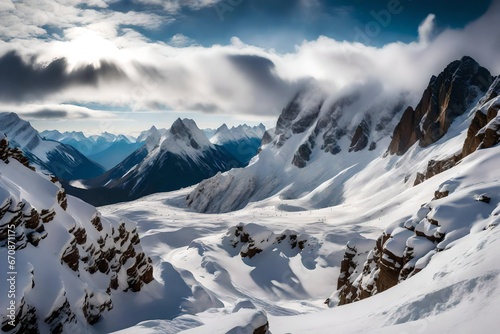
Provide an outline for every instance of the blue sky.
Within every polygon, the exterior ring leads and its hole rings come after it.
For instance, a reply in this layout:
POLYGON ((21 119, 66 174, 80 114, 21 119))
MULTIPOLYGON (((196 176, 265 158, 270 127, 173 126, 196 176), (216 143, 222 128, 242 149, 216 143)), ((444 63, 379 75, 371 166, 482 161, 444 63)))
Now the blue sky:
POLYGON ((386 90, 411 92, 417 100, 432 74, 437 74, 450 62, 466 54, 472 56, 495 74, 499 74, 500 1, 387 0, 383 1, 339 0, 104 0, 3 0, 0 6, 0 110, 17 112, 39 129, 82 130, 88 132, 108 132, 136 134, 152 125, 167 127, 178 117, 191 117, 202 127, 216 127, 225 122, 233 126, 241 123, 273 125, 281 110, 296 92, 312 82, 331 96, 350 89, 379 86, 386 90))
MULTIPOLYGON (((148 34, 152 38, 167 41, 172 35, 183 34, 193 39, 198 43, 205 46, 213 44, 226 44, 232 36, 237 36, 246 43, 268 48, 274 48, 280 51, 293 51, 295 45, 305 39, 312 40, 322 35, 339 40, 353 41, 359 38, 356 28, 364 30, 366 25, 380 17, 381 12, 388 12, 389 5, 398 9, 396 14, 391 14, 389 22, 376 37, 371 39, 371 43, 378 46, 395 41, 411 42, 418 37, 417 28, 430 12, 438 16, 437 25, 443 28, 449 27, 456 28, 463 27, 486 12, 491 2, 490 0, 469 1, 463 0, 453 1, 453 8, 450 8, 450 1, 440 0, 403 0, 397 1, 377 0, 373 1, 319 0, 230 0, 211 7, 194 10, 185 7, 179 13, 179 18, 174 23, 165 25, 158 31, 148 34)), ((135 7, 133 0, 128 0, 115 7, 122 9, 135 7)), ((148 6, 148 10, 160 10, 158 6, 148 6)))

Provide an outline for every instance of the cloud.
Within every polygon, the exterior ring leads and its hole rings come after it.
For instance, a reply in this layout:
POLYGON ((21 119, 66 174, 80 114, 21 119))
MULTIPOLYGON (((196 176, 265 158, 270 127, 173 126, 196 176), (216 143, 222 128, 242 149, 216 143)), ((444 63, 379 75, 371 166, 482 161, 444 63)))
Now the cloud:
POLYGON ((269 59, 265 57, 254 55, 229 55, 228 58, 230 62, 234 65, 235 69, 245 75, 246 79, 258 86, 263 85, 269 88, 279 88, 280 85, 287 85, 276 75, 275 68, 275 64, 269 59))
POLYGON ((203 8, 212 6, 223 0, 136 0, 136 2, 144 4, 161 6, 168 12, 174 13, 180 11, 184 6, 192 10, 198 10, 203 8))
POLYGON ((420 24, 418 28, 419 40, 422 43, 428 43, 431 39, 434 32, 435 24, 435 15, 433 14, 429 14, 424 21, 420 24))
POLYGON ((42 120, 49 121, 76 120, 103 120, 101 121, 117 119, 117 115, 107 111, 90 109, 86 107, 66 104, 57 105, 53 104, 26 104, 24 105, 5 105, 0 108, 0 112, 14 112, 24 119, 31 121, 38 121, 42 120))
POLYGON ((45 96, 62 90, 72 86, 92 86, 96 87, 100 81, 107 81, 112 80, 125 79, 125 75, 117 66, 110 62, 102 61, 97 68, 93 65, 88 65, 69 71, 67 61, 63 58, 54 60, 47 64, 38 64, 35 57, 31 57, 26 61, 18 54, 13 51, 0 57, 0 100, 9 101, 26 101, 43 98, 45 96))
POLYGON ((77 27, 86 27, 102 33, 106 33, 108 37, 116 36, 122 25, 141 27, 149 29, 158 29, 163 24, 167 24, 173 21, 173 17, 166 15, 160 15, 149 12, 132 11, 124 12, 108 10, 108 4, 116 1, 95 0, 91 1, 77 0, 62 1, 46 0, 25 0, 21 2, 9 2, 1 5, 0 17, 2 21, 0 28, 0 36, 9 39, 13 38, 50 37, 50 30, 62 30, 77 27))
MULTIPOLYGON (((58 110, 46 109, 42 109, 34 112, 27 112, 21 113, 23 117, 35 119, 66 119, 68 115, 68 111, 58 110)), ((83 115, 85 119, 89 116, 85 114, 84 114, 83 115)))
POLYGON ((175 47, 184 47, 195 44, 195 41, 192 39, 182 34, 178 33, 179 34, 176 34, 170 39, 169 44, 175 47))

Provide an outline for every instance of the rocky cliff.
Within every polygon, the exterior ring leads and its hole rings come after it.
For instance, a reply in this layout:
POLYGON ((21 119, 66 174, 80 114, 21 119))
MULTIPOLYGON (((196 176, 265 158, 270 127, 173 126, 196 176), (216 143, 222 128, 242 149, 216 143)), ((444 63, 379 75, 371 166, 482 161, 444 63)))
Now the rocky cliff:
POLYGON ((360 247, 354 242, 348 244, 341 268, 341 273, 337 288, 340 305, 354 302, 384 291, 416 274, 424 268, 435 253, 444 251, 453 245, 453 242, 471 233, 498 225, 498 199, 497 192, 498 186, 497 177, 492 169, 500 140, 500 125, 498 113, 500 106, 499 90, 500 81, 497 77, 470 112, 465 140, 462 138, 462 150, 441 160, 428 160, 426 172, 417 174, 415 186, 437 175, 453 168, 455 172, 447 174, 446 181, 437 185, 432 199, 418 208, 412 217, 404 221, 397 221, 389 225, 378 238, 364 261, 356 260, 367 250, 360 247), (479 218, 486 219, 489 223, 478 224, 474 222, 479 218))
POLYGON ((452 122, 459 116, 465 113, 477 99, 483 95, 491 84, 493 79, 489 71, 482 67, 473 59, 467 56, 450 64, 437 76, 432 77, 420 101, 415 109, 408 107, 394 130, 392 140, 389 146, 390 154, 402 155, 417 141, 421 147, 426 147, 434 143, 446 134, 452 122))

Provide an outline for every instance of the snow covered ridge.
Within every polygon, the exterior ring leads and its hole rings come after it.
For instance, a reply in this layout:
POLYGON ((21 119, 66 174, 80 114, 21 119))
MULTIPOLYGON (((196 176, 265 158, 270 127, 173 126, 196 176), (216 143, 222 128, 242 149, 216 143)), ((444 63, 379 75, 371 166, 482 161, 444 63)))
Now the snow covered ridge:
POLYGON ((113 298, 128 291, 137 292, 154 279, 151 261, 143 252, 135 225, 129 221, 113 217, 102 217, 95 208, 71 196, 67 196, 57 180, 36 173, 18 162, 19 155, 8 148, 7 140, 3 138, 0 142, 0 240, 1 269, 3 273, 11 272, 15 285, 1 284, 0 318, 2 331, 12 333, 31 333, 92 332, 91 326, 99 321, 104 314, 113 308, 113 298), (7 255, 12 255, 7 263, 7 255))
POLYGON ((10 145, 22 149, 25 155, 33 166, 39 170, 47 172, 56 176, 61 179, 70 180, 81 179, 98 176, 104 172, 103 167, 90 160, 73 147, 68 145, 49 140, 43 139, 35 129, 27 122, 19 118, 17 114, 13 113, 2 112, 0 115, 0 133, 5 134, 9 137, 10 145))

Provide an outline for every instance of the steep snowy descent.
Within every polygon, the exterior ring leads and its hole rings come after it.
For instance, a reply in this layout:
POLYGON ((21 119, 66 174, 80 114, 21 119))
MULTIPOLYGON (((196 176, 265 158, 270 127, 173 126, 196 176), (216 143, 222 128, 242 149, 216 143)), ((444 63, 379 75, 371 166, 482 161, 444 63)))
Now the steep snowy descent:
MULTIPOLYGON (((112 310, 114 297, 140 291, 153 280, 153 270, 150 259, 143 253, 135 225, 129 221, 115 217, 103 217, 95 208, 66 194, 59 182, 36 173, 18 162, 19 155, 13 155, 4 137, 0 142, 0 253, 6 260, 8 252, 14 254, 15 262, 0 261, 3 273, 15 271, 15 294, 8 298, 1 298, 0 307, 2 331, 13 333, 93 332, 92 325, 100 321, 103 314, 112 310)), ((2 284, 0 289, 3 296, 8 296, 9 285, 2 284)))

